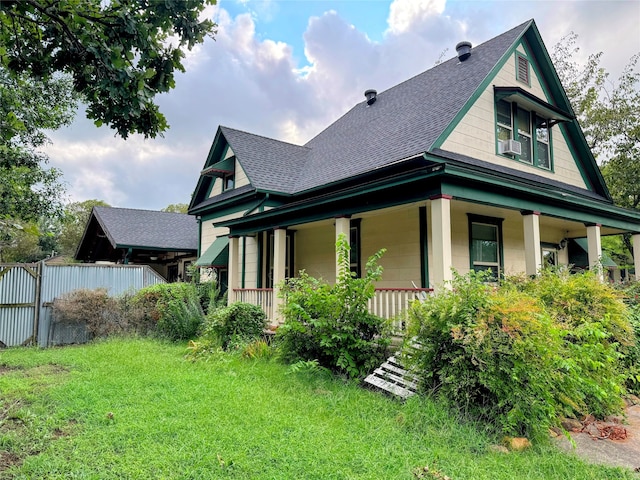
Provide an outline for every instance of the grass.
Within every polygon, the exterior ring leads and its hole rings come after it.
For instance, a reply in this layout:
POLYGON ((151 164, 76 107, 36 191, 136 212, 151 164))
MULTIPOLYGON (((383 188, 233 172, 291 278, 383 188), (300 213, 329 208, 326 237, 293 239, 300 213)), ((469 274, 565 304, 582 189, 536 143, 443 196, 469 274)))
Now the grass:
POLYGON ((0 478, 177 479, 415 479, 414 470, 426 466, 454 479, 607 479, 634 478, 632 473, 619 469, 591 466, 548 445, 520 453, 491 453, 488 446, 498 441, 477 425, 457 421, 443 406, 426 398, 413 398, 404 403, 321 374, 301 373, 289 375, 287 367, 270 360, 247 360, 231 354, 193 363, 184 359, 185 347, 145 339, 119 339, 83 346, 52 349, 12 349, 0 351, 0 478))

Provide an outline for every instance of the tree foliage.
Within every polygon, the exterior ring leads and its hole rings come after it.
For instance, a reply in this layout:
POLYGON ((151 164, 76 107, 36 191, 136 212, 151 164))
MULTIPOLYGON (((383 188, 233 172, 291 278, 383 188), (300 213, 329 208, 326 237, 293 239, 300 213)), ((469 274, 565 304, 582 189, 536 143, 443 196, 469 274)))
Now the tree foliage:
POLYGON ((200 21, 198 17, 207 4, 214 4, 216 0, 114 0, 103 2, 92 0, 3 0, 0 4, 0 64, 11 73, 28 76, 46 84, 54 80, 59 73, 69 74, 73 81, 73 88, 87 105, 87 116, 98 125, 108 124, 124 138, 133 133, 140 133, 147 137, 154 137, 167 128, 167 121, 153 101, 156 94, 166 92, 175 86, 174 71, 185 71, 181 61, 184 56, 184 50, 192 48, 214 33, 215 24, 209 20, 200 21))
POLYGON ((65 208, 58 235, 58 249, 62 255, 73 257, 75 254, 81 240, 92 210, 94 206, 102 206, 109 207, 109 204, 101 200, 92 199, 87 201, 69 203, 65 208))
MULTIPOLYGON (((600 64, 602 52, 589 55, 585 63, 581 65, 574 60, 579 52, 576 34, 572 33, 563 38, 555 45, 551 57, 590 147, 601 167, 602 173, 614 202, 619 206, 634 209, 640 209, 640 73, 638 69, 640 53, 633 55, 616 82, 612 81, 608 73, 600 64)), ((627 257, 631 250, 630 236, 624 235, 624 249, 609 250, 610 255, 621 258, 627 257)))
POLYGON ((186 214, 188 210, 188 204, 184 203, 179 203, 175 204, 170 204, 166 207, 161 210, 161 211, 165 212, 176 213, 184 213, 186 214))

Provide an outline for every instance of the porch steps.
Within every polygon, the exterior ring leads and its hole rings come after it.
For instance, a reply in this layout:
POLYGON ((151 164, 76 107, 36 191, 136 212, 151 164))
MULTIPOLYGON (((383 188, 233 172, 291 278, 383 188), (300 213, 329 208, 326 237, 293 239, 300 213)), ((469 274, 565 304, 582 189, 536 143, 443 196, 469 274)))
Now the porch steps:
POLYGON ((372 373, 366 377, 364 381, 367 385, 386 392, 405 400, 417 392, 419 377, 413 373, 409 372, 401 363, 398 357, 394 353, 391 357, 372 373))

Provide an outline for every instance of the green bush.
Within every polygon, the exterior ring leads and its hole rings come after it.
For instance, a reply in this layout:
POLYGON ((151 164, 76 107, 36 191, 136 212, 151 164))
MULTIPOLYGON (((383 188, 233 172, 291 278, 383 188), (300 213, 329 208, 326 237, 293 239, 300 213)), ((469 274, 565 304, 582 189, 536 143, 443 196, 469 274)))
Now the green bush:
POLYGON ((267 326, 267 317, 263 310, 259 307, 252 304, 240 302, 236 302, 226 307, 220 308, 213 311, 208 314, 204 330, 203 337, 207 339, 217 339, 224 349, 228 349, 252 342, 262 336, 267 326))
POLYGON ((282 311, 285 321, 276 333, 276 341, 282 358, 289 362, 317 360, 321 366, 354 378, 363 376, 377 366, 385 357, 390 340, 390 331, 386 321, 367 312, 367 303, 375 294, 374 282, 381 278, 382 268, 376 264, 384 250, 371 257, 366 265, 366 277, 356 279, 349 267, 349 246, 344 236, 340 236, 336 244, 340 274, 335 285, 331 286, 302 272, 298 278, 288 280, 281 288, 286 303, 282 311))
POLYGON ((453 401, 458 408, 475 416, 493 419, 504 433, 519 435, 545 436, 548 427, 557 423, 560 416, 579 416, 589 413, 601 416, 621 411, 624 377, 620 351, 629 343, 630 330, 625 307, 611 287, 600 283, 592 273, 573 275, 545 272, 533 280, 511 280, 500 286, 485 283, 485 275, 472 272, 466 276, 455 275, 450 289, 429 297, 425 302, 414 304, 410 310, 409 335, 414 337, 421 346, 410 359, 423 373, 425 388, 453 401))
POLYGON ((607 283, 602 283, 595 273, 589 271, 574 275, 566 271, 545 271, 528 282, 521 284, 520 289, 538 297, 563 332, 563 358, 558 368, 563 374, 558 385, 559 395, 566 399, 565 414, 577 416, 590 413, 600 417, 620 411, 623 405, 621 398, 624 392, 625 376, 624 365, 621 360, 627 350, 635 343, 633 331, 629 319, 629 311, 620 292, 607 283))
POLYGON ((161 337, 175 341, 195 338, 202 324, 204 316, 194 284, 178 282, 180 283, 159 284, 141 289, 136 295, 134 300, 144 311, 141 322, 155 324, 155 333, 161 337))

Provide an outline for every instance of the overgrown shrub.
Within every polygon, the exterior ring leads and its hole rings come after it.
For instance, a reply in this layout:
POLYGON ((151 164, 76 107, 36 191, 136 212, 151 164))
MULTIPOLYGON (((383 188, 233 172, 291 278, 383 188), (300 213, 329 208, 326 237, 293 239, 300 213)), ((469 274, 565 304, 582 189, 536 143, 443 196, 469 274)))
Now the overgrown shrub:
POLYGON ((600 283, 592 273, 573 275, 545 272, 533 280, 508 281, 501 286, 484 283, 485 275, 472 272, 466 276, 455 275, 450 288, 411 307, 409 333, 423 346, 414 353, 412 362, 419 367, 424 377, 424 387, 451 400, 460 408, 477 416, 493 419, 505 433, 532 436, 545 435, 547 428, 557 422, 559 416, 578 416, 590 413, 601 416, 620 411, 624 377, 620 362, 622 343, 628 344, 630 331, 624 306, 610 286, 600 283))
POLYGON ((86 289, 78 289, 64 294, 54 300, 52 310, 52 320, 54 324, 84 326, 92 337, 121 332, 126 327, 120 322, 121 318, 113 314, 115 305, 104 287, 92 290, 86 289))
POLYGON ((283 360, 292 362, 317 360, 321 366, 352 377, 361 377, 380 364, 386 354, 390 339, 390 329, 384 320, 369 313, 366 305, 375 293, 374 282, 381 278, 382 268, 376 263, 385 251, 380 251, 369 259, 366 265, 366 274, 364 278, 356 278, 349 268, 349 246, 344 236, 340 236, 336 245, 340 273, 336 284, 332 286, 323 281, 311 277, 302 271, 298 278, 288 280, 280 289, 286 301, 282 311, 285 321, 275 336, 283 360))
POLYGON ((160 336, 172 340, 183 340, 193 338, 197 335, 204 318, 197 293, 194 284, 179 282, 167 284, 157 284, 140 290, 135 297, 135 301, 144 311, 142 318, 142 324, 155 323, 155 332, 160 336))
POLYGON ((629 391, 640 396, 640 282, 635 282, 626 286, 623 292, 625 302, 628 306, 629 312, 629 321, 634 332, 635 336, 635 343, 627 347, 624 352, 624 357, 622 361, 627 375, 626 386, 629 391))
POLYGON ((601 282, 594 272, 589 271, 572 275, 567 270, 555 271, 545 270, 533 279, 520 285, 520 289, 538 297, 542 302, 563 333, 563 358, 558 368, 563 374, 558 385, 559 395, 566 398, 564 414, 577 416, 589 413, 602 417, 619 411, 623 405, 621 398, 624 391, 625 375, 622 359, 625 353, 635 342, 633 331, 629 322, 629 312, 620 293, 609 284, 601 282))
POLYGON ((252 304, 241 302, 237 302, 225 307, 216 309, 207 316, 206 323, 204 328, 203 337, 207 339, 217 339, 222 348, 228 349, 246 344, 258 339, 262 336, 267 326, 267 317, 263 310, 259 307, 252 304))

